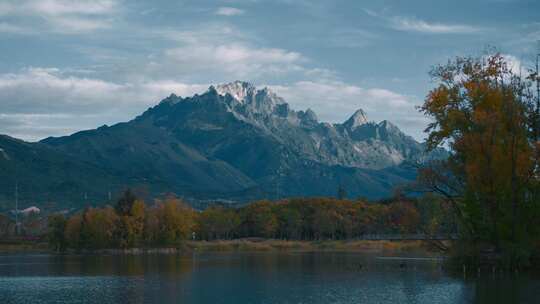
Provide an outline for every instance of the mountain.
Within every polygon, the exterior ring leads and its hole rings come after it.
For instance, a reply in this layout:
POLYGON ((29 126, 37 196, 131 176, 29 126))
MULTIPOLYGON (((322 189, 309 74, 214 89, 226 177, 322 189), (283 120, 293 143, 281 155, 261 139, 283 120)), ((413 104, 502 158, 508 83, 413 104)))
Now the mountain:
MULTIPOLYGON (((235 201, 292 196, 310 196, 335 195, 338 187, 342 186, 351 197, 364 196, 370 198, 390 196, 393 186, 409 181, 415 177, 415 170, 407 164, 445 156, 444 150, 426 154, 423 144, 419 143, 388 121, 371 122, 362 110, 357 111, 343 123, 332 124, 319 121, 313 110, 295 111, 280 97, 267 88, 259 89, 249 83, 237 81, 227 84, 212 86, 202 94, 184 98, 172 94, 131 121, 80 132, 68 136, 45 139, 37 143, 28 143, 5 137, 0 140, 0 166, 14 167, 14 163, 26 161, 21 157, 2 161, 2 151, 8 155, 22 155, 18 151, 33 155, 41 165, 26 162, 27 171, 18 173, 32 177, 32 183, 39 186, 34 199, 39 201, 41 193, 47 193, 51 199, 77 205, 83 203, 59 190, 54 186, 74 184, 65 188, 74 193, 85 193, 87 200, 104 201, 109 191, 116 192, 127 186, 144 188, 149 195, 162 195, 171 191, 192 201, 218 199, 235 201), (43 168, 58 174, 54 175, 43 174, 43 168)), ((8 182, 0 185, 0 197, 8 197, 13 191, 8 182)), ((0 179, 13 180, 13 171, 1 170, 0 179)))

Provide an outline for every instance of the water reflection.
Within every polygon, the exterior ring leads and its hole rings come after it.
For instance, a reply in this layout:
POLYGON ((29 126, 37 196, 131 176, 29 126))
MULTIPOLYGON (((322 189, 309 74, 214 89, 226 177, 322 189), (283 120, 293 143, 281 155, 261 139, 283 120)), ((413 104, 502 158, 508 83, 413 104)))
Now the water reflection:
POLYGON ((476 278, 451 277, 441 271, 439 259, 394 259, 343 253, 198 253, 191 255, 104 256, 80 256, 22 255, 0 256, 0 303, 112 303, 473 303, 535 303, 540 287, 540 281, 536 278, 524 275, 512 275, 491 277, 487 275, 476 278))

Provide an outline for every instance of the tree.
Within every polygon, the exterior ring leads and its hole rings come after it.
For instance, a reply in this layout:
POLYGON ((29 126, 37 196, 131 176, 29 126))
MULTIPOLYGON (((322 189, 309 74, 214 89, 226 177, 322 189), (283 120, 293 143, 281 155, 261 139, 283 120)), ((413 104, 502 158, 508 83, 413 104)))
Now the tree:
POLYGON ((88 208, 82 213, 81 232, 81 240, 83 248, 92 249, 108 248, 112 246, 118 227, 118 220, 119 218, 115 212, 111 207, 107 207, 103 208, 88 208))
POLYGON ((58 251, 58 252, 66 250, 66 242, 65 233, 64 233, 67 221, 63 215, 59 214, 55 214, 48 217, 48 231, 47 235, 49 244, 50 244, 54 251, 58 251))
POLYGON ((388 214, 389 223, 394 232, 403 233, 412 233, 417 232, 420 222, 420 216, 417 210, 410 201, 405 201, 399 200, 394 202, 389 205, 388 214))
POLYGON ((191 235, 195 228, 195 214, 194 210, 187 206, 180 200, 173 198, 168 198, 162 203, 158 204, 157 211, 157 215, 159 226, 159 236, 161 244, 166 245, 176 245, 185 240, 191 237, 191 235))
POLYGON ((0 236, 5 237, 7 237, 14 234, 15 232, 15 222, 8 217, 2 214, 0 214, 0 236))
POLYGON ((158 208, 154 207, 155 208, 147 208, 145 213, 143 231, 143 237, 144 241, 148 244, 158 244, 160 238, 159 233, 160 235, 160 226, 158 214, 158 208))
POLYGON ((143 200, 136 200, 133 205, 130 212, 131 216, 130 219, 132 223, 131 223, 133 234, 132 236, 134 243, 143 239, 144 227, 146 212, 146 206, 143 200))
POLYGON ((497 53, 480 58, 459 58, 445 65, 434 68, 431 74, 438 84, 428 95, 420 111, 435 120, 427 127, 429 148, 447 145, 452 153, 447 161, 436 162, 421 171, 419 180, 429 189, 442 195, 453 207, 461 226, 461 231, 465 238, 488 242, 499 252, 504 244, 514 245, 528 242, 533 228, 531 216, 538 213, 538 180, 534 173, 539 164, 537 139, 530 135, 536 123, 531 117, 534 99, 529 90, 530 83, 510 69, 504 57, 497 53))
POLYGON ((220 207, 210 207, 199 214, 198 221, 199 233, 201 238, 209 240, 216 239, 229 239, 232 235, 233 231, 237 228, 241 221, 235 211, 236 210, 220 207))
POLYGON ((329 206, 326 202, 321 202, 319 206, 315 209, 315 213, 313 215, 313 229, 316 239, 319 240, 325 238, 335 239, 336 234, 339 223, 341 219, 340 215, 333 206, 329 206))
POLYGON ((292 203, 288 202, 286 203, 280 203, 276 211, 279 224, 279 231, 280 237, 288 239, 300 239, 302 236, 302 232, 303 220, 302 215, 298 209, 294 207, 292 203))
POLYGON ((131 189, 127 189, 123 194, 117 201, 115 208, 116 211, 118 215, 123 216, 131 215, 131 212, 133 205, 137 199, 133 192, 132 193, 131 189))
POLYGON ((244 228, 246 236, 250 236, 265 237, 270 238, 275 237, 276 231, 277 233, 278 223, 277 218, 272 209, 272 203, 268 201, 259 201, 251 204, 243 209, 243 222, 242 224, 244 228))
POLYGON ((432 193, 428 193, 416 199, 416 208, 420 217, 419 230, 423 233, 428 236, 456 234, 456 225, 455 218, 451 212, 451 208, 446 200, 445 200, 438 195, 432 193))
POLYGON ((131 206, 130 211, 125 215, 117 216, 116 219, 114 237, 117 244, 122 248, 127 248, 134 247, 137 243, 143 239, 144 228, 145 210, 145 205, 143 201, 139 200, 135 200, 131 206))
POLYGON ((75 214, 70 217, 67 221, 65 229, 65 237, 67 244, 68 248, 81 249, 81 239, 80 241, 81 232, 82 214, 75 214))

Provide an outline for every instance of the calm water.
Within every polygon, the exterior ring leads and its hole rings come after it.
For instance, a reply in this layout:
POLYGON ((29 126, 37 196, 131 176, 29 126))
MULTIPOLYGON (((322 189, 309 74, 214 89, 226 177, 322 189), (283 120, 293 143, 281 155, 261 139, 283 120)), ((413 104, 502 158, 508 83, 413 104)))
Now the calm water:
POLYGON ((449 276, 440 270, 440 261, 432 259, 390 258, 344 253, 214 253, 185 256, 164 255, 142 256, 98 256, 0 255, 0 303, 233 303, 540 303, 540 279, 522 275, 483 274, 465 278, 449 276))

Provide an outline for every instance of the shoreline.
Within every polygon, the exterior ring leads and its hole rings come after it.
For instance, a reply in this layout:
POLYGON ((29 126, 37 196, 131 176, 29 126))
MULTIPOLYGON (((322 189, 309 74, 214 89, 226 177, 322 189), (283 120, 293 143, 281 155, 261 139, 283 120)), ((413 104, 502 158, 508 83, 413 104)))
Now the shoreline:
MULTIPOLYGON (((124 254, 128 255, 149 254, 178 254, 198 252, 315 252, 340 252, 363 253, 373 253, 377 254, 386 253, 415 253, 425 255, 440 255, 440 252, 430 247, 428 243, 424 241, 412 240, 338 240, 304 241, 250 238, 244 239, 202 241, 185 241, 177 246, 163 247, 139 247, 123 249, 119 248, 115 248, 77 251, 69 248, 65 253, 100 254, 124 254)), ((50 250, 46 243, 24 243, 22 244, 4 244, 0 245, 0 253, 37 252, 56 254, 64 254, 50 250)))

